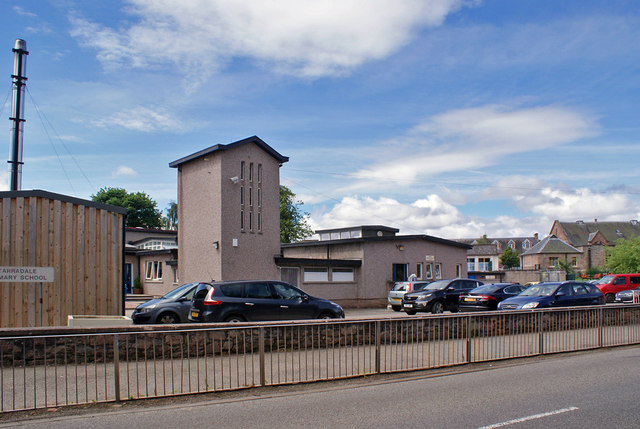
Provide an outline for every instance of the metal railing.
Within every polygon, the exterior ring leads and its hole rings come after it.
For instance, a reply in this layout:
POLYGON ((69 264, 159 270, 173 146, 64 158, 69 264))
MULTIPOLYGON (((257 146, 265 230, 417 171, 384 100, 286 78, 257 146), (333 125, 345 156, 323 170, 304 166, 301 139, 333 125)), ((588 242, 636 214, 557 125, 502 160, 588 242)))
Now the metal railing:
POLYGON ((142 398, 148 398, 355 377, 373 374, 419 370, 478 362, 640 343, 640 305, 616 305, 539 311, 462 314, 368 320, 347 320, 205 327, 201 325, 189 329, 46 336, 0 336, 0 412, 142 398))

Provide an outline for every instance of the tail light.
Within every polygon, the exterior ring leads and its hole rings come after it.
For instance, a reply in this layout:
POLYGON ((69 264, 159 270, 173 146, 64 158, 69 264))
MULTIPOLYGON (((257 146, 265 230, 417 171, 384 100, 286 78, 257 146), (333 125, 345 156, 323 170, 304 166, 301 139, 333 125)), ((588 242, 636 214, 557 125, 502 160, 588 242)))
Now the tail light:
POLYGON ((492 300, 496 300, 496 297, 487 295, 478 295, 477 297, 483 300, 491 301, 492 300))
POLYGON ((221 304, 221 301, 213 299, 212 294, 213 296, 214 288, 213 286, 208 292, 204 300, 203 304, 206 305, 217 305, 221 304))

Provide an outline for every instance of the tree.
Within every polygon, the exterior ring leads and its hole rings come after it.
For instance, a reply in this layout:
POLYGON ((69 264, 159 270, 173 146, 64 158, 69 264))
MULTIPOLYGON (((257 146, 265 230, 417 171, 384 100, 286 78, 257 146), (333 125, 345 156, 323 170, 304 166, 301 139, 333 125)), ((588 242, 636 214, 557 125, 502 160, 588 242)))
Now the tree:
POLYGON ((100 202, 125 208, 128 210, 127 221, 127 226, 132 227, 161 228, 161 214, 157 207, 157 203, 144 192, 128 193, 124 188, 114 188, 106 187, 100 189, 96 194, 91 196, 92 201, 100 202))
POLYGON ((161 220, 162 222, 162 227, 165 229, 177 230, 178 223, 177 210, 177 203, 172 200, 166 210, 167 216, 165 217, 163 216, 161 220))
POLYGON ((512 268, 520 266, 520 262, 519 253, 515 250, 508 246, 504 251, 500 257, 499 261, 501 265, 502 265, 506 268, 512 268))
POLYGON ((618 239, 615 246, 606 249, 606 260, 605 265, 609 272, 613 274, 628 273, 633 273, 640 272, 640 236, 629 239, 618 239))
POLYGON ((307 219, 308 214, 301 211, 302 201, 296 200, 295 195, 288 187, 281 185, 280 188, 280 235, 282 243, 291 243, 312 235, 313 231, 308 224, 307 219))

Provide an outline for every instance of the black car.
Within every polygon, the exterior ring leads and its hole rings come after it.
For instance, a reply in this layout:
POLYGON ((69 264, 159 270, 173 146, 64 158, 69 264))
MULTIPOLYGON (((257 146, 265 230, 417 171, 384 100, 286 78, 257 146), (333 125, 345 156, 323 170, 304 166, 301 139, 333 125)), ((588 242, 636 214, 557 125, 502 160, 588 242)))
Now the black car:
POLYGON ((344 312, 341 306, 328 300, 314 297, 287 283, 281 281, 241 281, 206 283, 200 283, 197 288, 192 299, 189 320, 195 322, 232 322, 330 318, 344 318, 344 312))
POLYGON ((403 309, 408 315, 412 315, 419 311, 424 312, 441 313, 445 310, 457 313, 460 294, 467 292, 483 284, 483 283, 477 280, 469 279, 448 279, 446 280, 438 280, 429 284, 418 291, 405 294, 402 302, 403 309))
POLYGON ((188 317, 191 306, 191 300, 196 288, 199 283, 187 283, 173 290, 160 298, 153 299, 137 306, 132 313, 131 317, 134 324, 155 324, 184 323, 188 321, 188 317))
POLYGON ((524 291, 527 287, 519 284, 509 283, 496 283, 494 284, 486 284, 478 287, 466 293, 460 295, 458 307, 461 312, 476 311, 483 311, 496 310, 498 303, 506 299, 517 295, 524 291))
POLYGON ((503 300, 498 305, 498 310, 518 310, 551 307, 582 306, 593 305, 601 305, 605 304, 605 299, 603 294, 596 286, 583 282, 568 281, 564 282, 553 282, 541 283, 531 286, 517 296, 503 300))

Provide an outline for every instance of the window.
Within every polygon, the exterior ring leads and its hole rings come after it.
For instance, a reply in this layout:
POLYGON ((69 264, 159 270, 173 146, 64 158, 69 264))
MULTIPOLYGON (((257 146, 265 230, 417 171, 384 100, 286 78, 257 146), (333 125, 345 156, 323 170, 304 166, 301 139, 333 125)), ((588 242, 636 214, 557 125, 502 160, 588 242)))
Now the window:
POLYGON ((162 280, 162 262, 158 261, 146 261, 146 271, 145 280, 162 280))
POLYGON ((441 264, 439 263, 438 262, 435 266, 435 278, 437 279, 441 279, 442 274, 441 273, 441 264))
POLYGON ((402 281, 406 281, 407 280, 408 272, 408 265, 406 264, 393 264, 393 274, 392 272, 394 282, 402 281))
POLYGON ((253 231, 253 212, 250 211, 249 214, 249 230, 253 231))
POLYGON ((349 268, 333 268, 332 271, 332 282, 354 282, 354 274, 353 269, 349 268))
POLYGON ((523 249, 527 249, 531 247, 530 241, 527 238, 522 244, 523 249))
POLYGON ((241 230, 244 230, 244 210, 241 210, 240 213, 240 226, 241 230))
POLYGON ((271 291, 267 283, 249 283, 245 285, 245 298, 251 298, 266 299, 273 298, 271 291))
POLYGON ((245 162, 243 161, 241 161, 240 168, 240 179, 243 180, 244 178, 245 162))
POLYGON ((555 267, 557 264, 558 266, 559 258, 557 257, 550 257, 549 260, 549 266, 551 267, 555 267))
POLYGON ((258 183, 261 183, 262 179, 262 165, 260 164, 258 164, 257 175, 257 179, 258 183))
POLYGON ((253 181, 253 163, 250 163, 249 166, 249 180, 250 182, 253 181))
POLYGON ((468 258, 467 261, 467 270, 470 271, 475 271, 475 258, 468 258))
POLYGON ((422 264, 420 263, 419 262, 416 266, 416 276, 418 279, 422 279, 422 264))
POLYGON ((460 264, 456 264, 456 277, 458 278, 462 277, 462 265, 460 264))
POLYGON ((433 278, 432 268, 432 264, 430 263, 426 263, 425 266, 425 278, 428 279, 428 280, 433 278))
POLYGON ((514 250, 516 249, 515 242, 513 240, 509 240, 508 244, 508 248, 509 247, 514 250))
POLYGON ((244 188, 242 185, 240 188, 240 204, 243 205, 244 205, 244 188))
POLYGON ((249 199, 249 206, 253 206, 252 189, 250 186, 248 195, 249 199))
POLYGON ((260 233, 262 230, 262 225, 261 214, 259 211, 257 214, 257 229, 260 233))
POLYGON ((612 283, 614 285, 625 285, 626 283, 626 278, 624 277, 616 277, 612 283))
POLYGON ((257 191, 257 199, 258 199, 257 203, 258 207, 261 207, 262 205, 262 197, 261 188, 258 188, 257 191))
POLYGON ((478 258, 478 271, 490 271, 492 270, 492 266, 491 259, 489 258, 478 258))
POLYGON ((577 267, 577 257, 572 257, 572 261, 571 263, 572 267, 577 267))
POLYGON ((297 290, 293 288, 288 285, 280 283, 273 283, 273 287, 274 287, 277 298, 287 300, 295 300, 302 299, 302 294, 297 290))
POLYGON ((304 282, 328 282, 328 268, 305 268, 303 276, 304 282))

